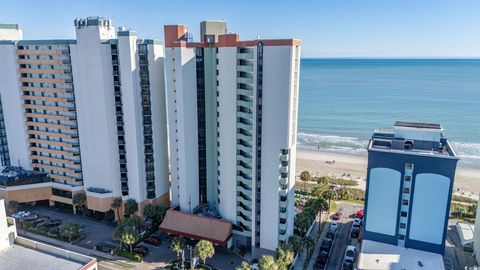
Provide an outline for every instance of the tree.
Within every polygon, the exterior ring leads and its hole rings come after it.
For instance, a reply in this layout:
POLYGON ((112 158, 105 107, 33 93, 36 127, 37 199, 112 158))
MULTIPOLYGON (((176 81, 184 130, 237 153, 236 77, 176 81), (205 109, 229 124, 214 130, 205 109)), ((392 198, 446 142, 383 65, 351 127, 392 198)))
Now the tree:
POLYGON ((201 240, 196 244, 195 249, 195 254, 203 261, 204 265, 207 258, 211 258, 214 254, 215 252, 213 244, 210 241, 206 240, 201 240))
POLYGON ((144 215, 147 219, 151 219, 153 221, 154 225, 155 226, 159 225, 163 221, 163 217, 164 219, 166 213, 166 209, 164 206, 160 205, 156 205, 148 204, 150 205, 146 205, 144 209, 144 215))
POLYGON ((311 180, 311 176, 309 172, 307 171, 302 171, 300 175, 300 179, 304 182, 304 190, 306 190, 306 183, 311 180))
POLYGON ((140 236, 139 229, 141 225, 141 221, 140 217, 136 216, 132 216, 126 218, 119 223, 115 229, 113 233, 113 239, 121 242, 122 243, 131 247, 132 244, 139 240, 140 236))
POLYGON ((277 262, 278 270, 288 270, 294 259, 294 253, 290 250, 284 247, 281 247, 277 252, 277 262))
POLYGON ((294 225, 294 226, 297 230, 298 231, 300 236, 304 236, 307 232, 310 227, 313 220, 312 219, 308 214, 309 213, 301 212, 295 216, 294 225))
POLYGON ((328 209, 328 205, 326 201, 323 197, 317 197, 307 201, 305 205, 304 210, 311 210, 313 213, 316 217, 319 212, 320 214, 328 209))
POLYGON ((139 240, 140 240, 140 234, 138 230, 132 226, 126 226, 121 234, 121 242, 129 246, 130 250, 131 253, 132 251, 132 245, 139 240))
POLYGON ((334 200, 336 198, 336 194, 335 190, 329 189, 327 190, 325 190, 322 194, 323 197, 328 200, 328 211, 330 210, 331 204, 331 200, 334 200))
POLYGON ((125 203, 124 208, 124 212, 125 216, 129 217, 130 216, 136 212, 138 211, 138 205, 135 199, 128 199, 125 203))
POLYGON ((329 178, 325 176, 321 176, 323 177, 320 177, 317 179, 317 183, 321 185, 326 186, 329 182, 329 178))
POLYGON ((263 255, 260 260, 258 265, 259 269, 260 270, 278 270, 278 266, 273 257, 274 256, 267 255, 263 255))
POLYGON ((86 205, 87 198, 85 193, 81 192, 82 193, 77 193, 73 196, 72 201, 72 203, 77 210, 77 207, 81 207, 80 208, 83 214, 84 208, 85 203, 86 205))
POLYGON ((12 200, 8 202, 8 210, 10 214, 12 214, 18 211, 19 205, 18 201, 12 200))
POLYGON ((185 239, 181 237, 174 237, 171 239, 171 243, 170 247, 172 251, 177 253, 177 260, 179 256, 179 255, 182 251, 185 245, 185 239))
POLYGON ((82 234, 82 229, 80 225, 71 221, 66 221, 59 226, 59 234, 61 238, 66 239, 70 242, 74 239, 78 237, 82 234))
POLYGON ((236 270, 250 270, 252 269, 250 265, 247 262, 243 261, 241 265, 236 267, 236 270))
POLYGON ((323 193, 326 191, 327 187, 326 185, 318 184, 316 185, 315 185, 311 193, 312 196, 317 197, 323 197, 323 193))
POLYGON ((119 212, 120 207, 121 209, 122 203, 122 199, 117 197, 118 198, 114 198, 111 204, 111 208, 115 210, 116 211, 118 220, 121 221, 120 213, 119 212))
POLYGON ((309 259, 311 254, 312 253, 310 253, 313 247, 314 249, 315 245, 315 240, 310 236, 306 236, 303 241, 303 244, 307 252, 307 258, 309 259))
POLYGON ((291 235, 288 239, 287 243, 289 247, 293 252, 297 252, 302 246, 303 243, 301 242, 303 241, 301 237, 297 235, 291 235))
POLYGON ((337 197, 341 200, 348 199, 348 192, 346 188, 341 188, 336 191, 336 193, 337 197))

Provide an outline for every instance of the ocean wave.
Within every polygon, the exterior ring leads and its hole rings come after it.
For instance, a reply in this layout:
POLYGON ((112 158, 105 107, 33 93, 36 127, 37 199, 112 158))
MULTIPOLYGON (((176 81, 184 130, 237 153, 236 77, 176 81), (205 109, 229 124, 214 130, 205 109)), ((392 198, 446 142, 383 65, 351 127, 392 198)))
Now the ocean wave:
POLYGON ((308 133, 301 133, 301 132, 297 134, 297 138, 298 144, 302 146, 306 146, 314 148, 328 148, 348 150, 355 150, 366 149, 368 144, 368 140, 363 140, 358 138, 342 136, 328 135, 324 135, 308 133))
MULTIPOLYGON (((328 149, 342 151, 353 151, 366 150, 369 140, 346 136, 326 135, 298 132, 297 137, 298 145, 302 148, 315 149, 319 148, 324 149, 328 149)), ((463 159, 474 161, 475 163, 480 162, 480 143, 474 143, 454 142, 453 140, 450 144, 458 156, 463 159)))

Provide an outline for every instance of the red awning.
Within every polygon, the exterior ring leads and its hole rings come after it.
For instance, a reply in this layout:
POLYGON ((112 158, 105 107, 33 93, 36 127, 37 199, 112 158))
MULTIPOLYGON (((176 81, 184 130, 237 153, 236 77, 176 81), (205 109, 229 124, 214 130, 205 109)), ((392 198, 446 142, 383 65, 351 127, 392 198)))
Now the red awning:
POLYGON ((226 221, 220 219, 205 217, 173 210, 168 210, 162 223, 159 227, 159 231, 187 238, 191 238, 197 240, 207 240, 218 245, 226 245, 232 234, 232 224, 226 221))

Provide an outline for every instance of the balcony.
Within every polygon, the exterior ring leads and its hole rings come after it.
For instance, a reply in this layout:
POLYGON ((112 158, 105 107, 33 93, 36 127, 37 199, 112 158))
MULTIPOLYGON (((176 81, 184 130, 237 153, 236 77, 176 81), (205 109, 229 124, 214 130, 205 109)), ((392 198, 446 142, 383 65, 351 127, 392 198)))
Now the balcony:
POLYGON ((285 162, 289 161, 289 155, 288 154, 284 155, 286 154, 281 154, 280 157, 280 161, 284 161, 285 162))
POLYGON ((253 78, 247 78, 241 77, 237 77, 237 82, 239 83, 252 84, 254 83, 253 78))
POLYGON ((253 59, 254 55, 253 53, 246 52, 244 53, 237 53, 237 59, 253 59))
POLYGON ((240 66, 237 66, 237 71, 247 72, 251 72, 255 71, 253 69, 253 65, 244 65, 240 66))
POLYGON ((281 172, 279 173, 286 174, 287 174, 289 170, 288 171, 288 167, 280 167, 279 171, 281 172))

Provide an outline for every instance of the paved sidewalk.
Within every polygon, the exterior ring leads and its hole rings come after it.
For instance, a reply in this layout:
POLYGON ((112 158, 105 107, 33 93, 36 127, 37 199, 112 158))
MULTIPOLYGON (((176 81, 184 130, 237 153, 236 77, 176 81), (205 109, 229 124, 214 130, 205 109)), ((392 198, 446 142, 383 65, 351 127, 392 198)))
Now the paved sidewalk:
POLYGON ((330 216, 330 213, 324 217, 323 221, 322 221, 324 225, 322 229, 319 233, 317 228, 316 241, 316 243, 315 248, 313 252, 307 267, 306 269, 309 270, 313 270, 314 268, 315 261, 320 251, 321 242, 327 231, 330 224, 328 217, 330 216))

